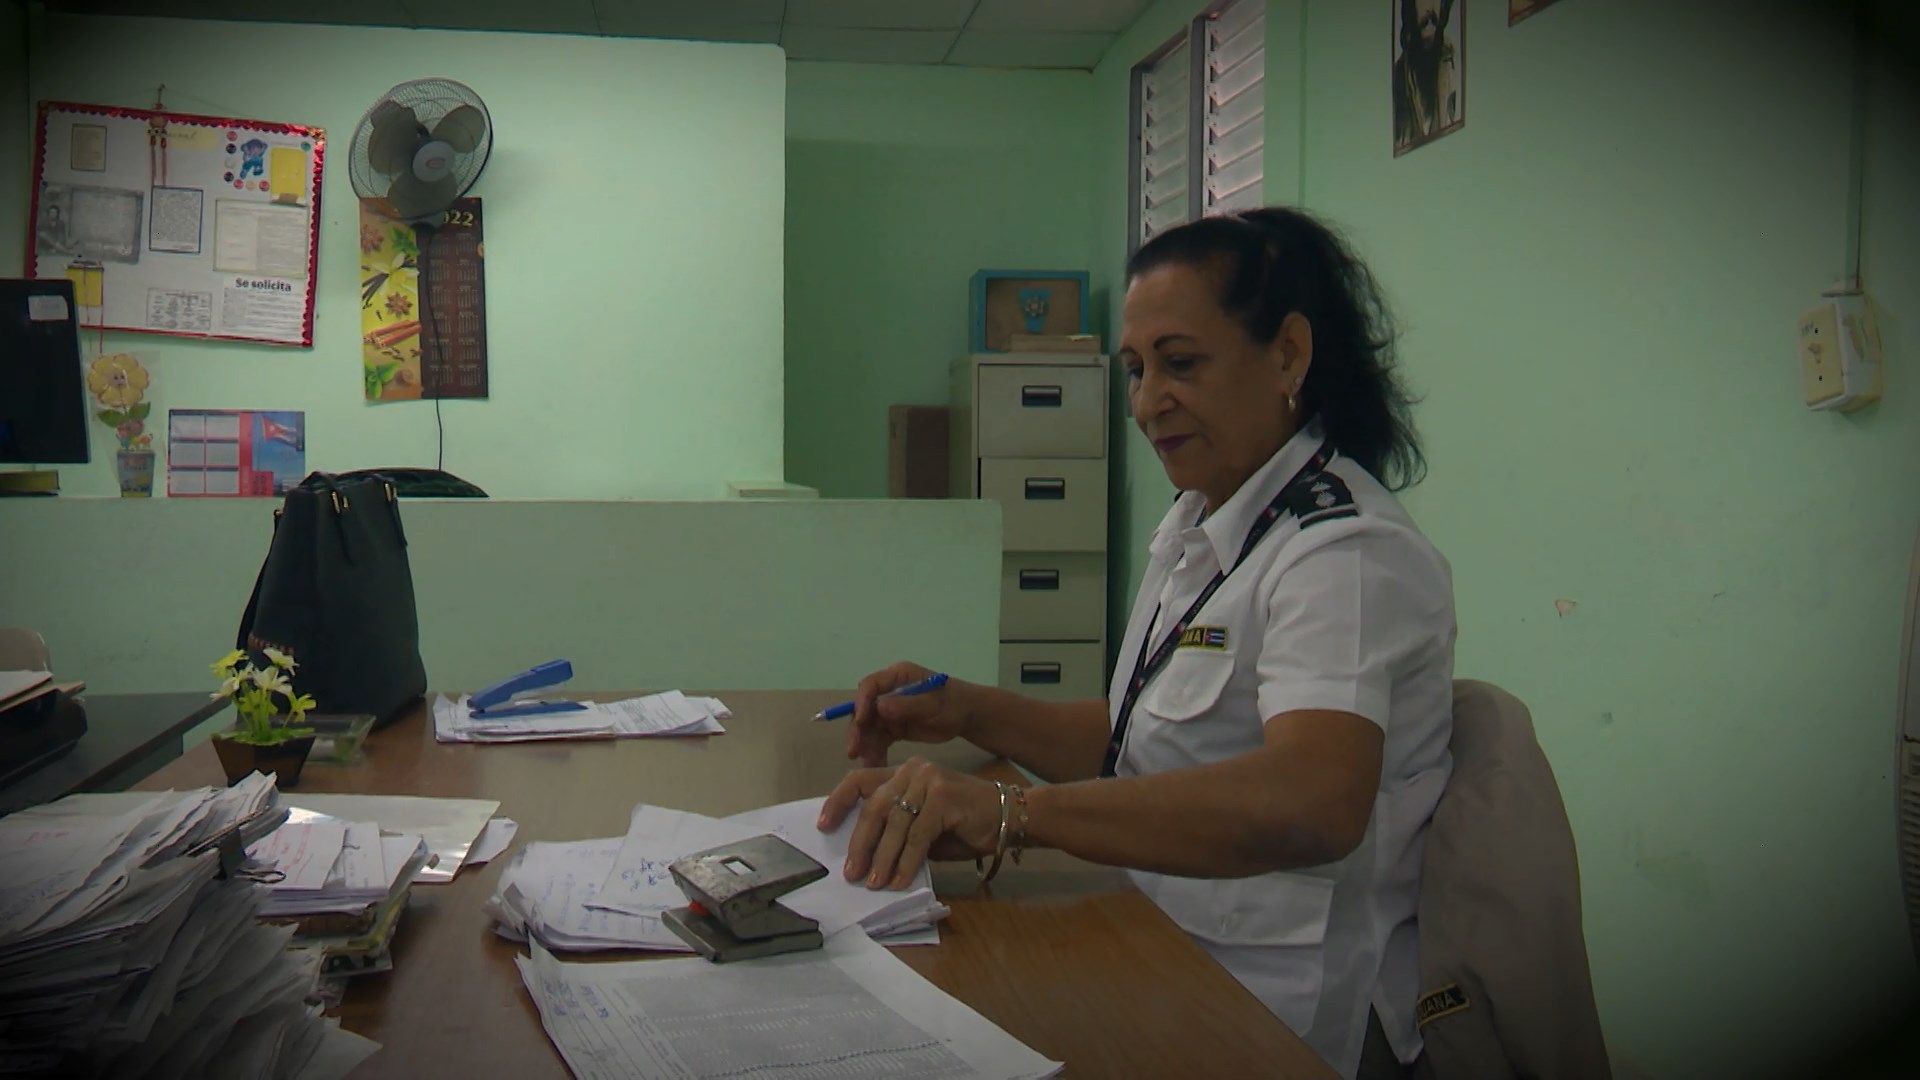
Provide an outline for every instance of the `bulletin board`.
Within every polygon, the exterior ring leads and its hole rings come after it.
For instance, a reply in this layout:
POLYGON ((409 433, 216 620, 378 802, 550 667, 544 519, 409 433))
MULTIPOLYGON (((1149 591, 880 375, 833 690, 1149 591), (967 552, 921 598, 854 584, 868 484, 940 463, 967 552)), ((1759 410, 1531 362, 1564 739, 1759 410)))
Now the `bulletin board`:
POLYGON ((312 347, 324 131, 316 127, 62 102, 42 102, 38 111, 26 273, 30 278, 72 278, 82 327, 312 347))

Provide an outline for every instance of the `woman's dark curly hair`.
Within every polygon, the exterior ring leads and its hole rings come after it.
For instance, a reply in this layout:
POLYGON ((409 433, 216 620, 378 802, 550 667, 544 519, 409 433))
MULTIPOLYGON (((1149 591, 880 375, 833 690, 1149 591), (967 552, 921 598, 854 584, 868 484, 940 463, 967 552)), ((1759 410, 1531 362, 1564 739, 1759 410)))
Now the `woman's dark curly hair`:
POLYGON ((1373 275, 1336 232, 1306 213, 1291 208, 1262 208, 1225 216, 1212 216, 1169 230, 1143 245, 1127 263, 1127 282, 1154 268, 1174 263, 1212 273, 1221 285, 1220 304, 1260 346, 1273 342, 1287 314, 1298 312, 1312 328, 1313 361, 1299 393, 1302 417, 1317 417, 1335 448, 1394 491, 1410 487, 1425 477, 1426 464, 1411 417, 1412 399, 1395 373, 1394 328, 1373 275))

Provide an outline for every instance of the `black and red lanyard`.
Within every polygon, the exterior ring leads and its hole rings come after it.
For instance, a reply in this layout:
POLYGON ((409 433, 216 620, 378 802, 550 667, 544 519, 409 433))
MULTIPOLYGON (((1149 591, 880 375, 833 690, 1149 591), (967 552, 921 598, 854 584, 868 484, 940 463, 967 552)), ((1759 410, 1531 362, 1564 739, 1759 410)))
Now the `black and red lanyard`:
POLYGON ((1100 774, 1102 778, 1115 776, 1132 712, 1144 689, 1172 658, 1186 629, 1231 573, 1241 565, 1282 516, 1302 506, 1312 506, 1311 489, 1334 457, 1331 441, 1324 443, 1279 492, 1254 522, 1232 566, 1216 574, 1175 624, 1149 659, 1147 647, 1151 640, 1151 629, 1161 610, 1156 606, 1153 619, 1149 621, 1130 677, 1123 694, 1100 774))

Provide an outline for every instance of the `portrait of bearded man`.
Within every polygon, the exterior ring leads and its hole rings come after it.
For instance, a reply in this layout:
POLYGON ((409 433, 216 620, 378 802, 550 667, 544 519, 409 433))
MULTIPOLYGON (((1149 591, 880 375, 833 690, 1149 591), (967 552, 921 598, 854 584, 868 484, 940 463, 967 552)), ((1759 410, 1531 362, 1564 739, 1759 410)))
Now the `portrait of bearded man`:
POLYGON ((1392 67, 1393 93, 1394 151, 1396 156, 1459 128, 1464 122, 1463 81, 1463 49, 1461 45, 1462 0, 1395 0, 1395 57, 1392 67))

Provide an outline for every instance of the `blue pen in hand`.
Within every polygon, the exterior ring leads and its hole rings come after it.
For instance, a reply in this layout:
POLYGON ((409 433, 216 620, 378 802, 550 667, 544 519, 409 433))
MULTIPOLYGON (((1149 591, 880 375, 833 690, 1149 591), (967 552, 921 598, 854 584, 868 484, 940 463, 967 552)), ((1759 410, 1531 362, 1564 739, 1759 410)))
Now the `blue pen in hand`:
MULTIPOLYGON (((886 696, 915 696, 936 690, 944 686, 950 678, 946 673, 939 673, 917 683, 889 692, 886 696)), ((830 721, 851 715, 855 710, 855 702, 849 701, 831 707, 815 715, 814 721, 830 721)))

